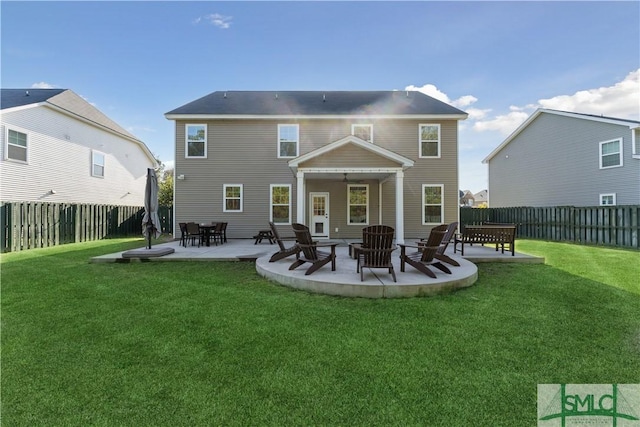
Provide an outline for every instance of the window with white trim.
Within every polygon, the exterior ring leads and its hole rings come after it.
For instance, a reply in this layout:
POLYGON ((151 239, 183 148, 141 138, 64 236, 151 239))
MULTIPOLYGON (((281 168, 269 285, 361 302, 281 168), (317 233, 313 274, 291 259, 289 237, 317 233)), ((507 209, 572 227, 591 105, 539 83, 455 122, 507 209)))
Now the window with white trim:
POLYGON ((92 161, 91 174, 95 177, 99 177, 103 178, 105 175, 105 155, 100 152, 92 150, 92 161))
POLYGON ((373 143, 373 124, 352 124, 352 135, 357 137, 365 141, 373 143))
POLYGON ((270 184, 270 221, 276 224, 291 224, 291 184, 270 184))
POLYGON ((207 126, 204 124, 185 124, 185 158, 207 158, 207 126))
POLYGON ((618 139, 601 142, 599 144, 599 149, 600 169, 603 169, 615 167, 619 167, 623 165, 622 150, 622 139, 620 138, 618 139))
POLYGON ((441 158, 440 149, 441 139, 440 124, 419 124, 419 158, 441 158))
POLYGON ((224 199, 223 203, 223 212, 243 212, 243 184, 223 184, 223 195, 224 199))
POLYGON ((26 163, 28 158, 27 155, 27 151, 28 147, 27 142, 27 134, 22 132, 17 131, 12 129, 7 129, 5 152, 5 159, 15 160, 26 163))
POLYGON ((607 194, 600 194, 600 205, 603 206, 615 206, 616 204, 616 194, 614 193, 611 193, 607 194))
POLYGON ((278 158, 294 158, 298 156, 299 148, 299 124, 278 124, 278 158))
POLYGON ((444 217, 444 185, 440 184, 422 184, 422 224, 425 225, 442 224, 444 217))
POLYGON ((347 204, 348 208, 347 215, 347 225, 367 225, 369 222, 369 199, 368 195, 369 191, 369 184, 349 184, 347 190, 347 198, 348 196, 347 204))

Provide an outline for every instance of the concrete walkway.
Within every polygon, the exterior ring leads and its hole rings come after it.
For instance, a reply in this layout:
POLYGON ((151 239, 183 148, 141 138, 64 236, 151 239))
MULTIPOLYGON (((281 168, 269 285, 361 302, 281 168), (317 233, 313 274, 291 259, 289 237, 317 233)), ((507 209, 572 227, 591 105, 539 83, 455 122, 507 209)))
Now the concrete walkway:
POLYGON ((436 275, 435 279, 428 277, 407 264, 405 273, 400 271, 399 249, 393 253, 393 262, 398 282, 393 282, 391 275, 384 269, 365 269, 364 281, 360 281, 360 274, 356 273, 356 261, 348 257, 348 242, 344 240, 331 240, 340 243, 336 249, 336 271, 331 271, 330 262, 308 277, 304 274, 308 266, 303 265, 292 271, 288 270, 295 257, 269 263, 270 256, 278 250, 278 246, 269 244, 268 240, 256 245, 252 239, 230 239, 227 243, 216 246, 180 246, 179 240, 152 246, 174 248, 174 253, 154 258, 124 258, 121 252, 95 257, 90 260, 95 263, 122 262, 222 261, 255 261, 258 274, 286 286, 311 292, 350 297, 387 298, 423 296, 449 292, 455 289, 471 286, 477 279, 477 269, 475 262, 513 262, 544 263, 544 259, 517 253, 514 257, 509 253, 501 254, 492 247, 472 246, 465 247, 465 257, 453 253, 453 245, 449 245, 447 254, 459 262, 461 267, 450 267, 452 274, 447 274, 437 269, 432 269, 436 275))

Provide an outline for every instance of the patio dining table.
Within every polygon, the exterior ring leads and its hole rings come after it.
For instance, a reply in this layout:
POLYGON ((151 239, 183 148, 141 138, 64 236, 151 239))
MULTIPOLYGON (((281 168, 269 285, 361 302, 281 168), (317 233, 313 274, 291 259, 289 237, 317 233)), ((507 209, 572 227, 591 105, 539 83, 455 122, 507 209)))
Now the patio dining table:
POLYGON ((199 227, 202 232, 202 237, 206 246, 210 246, 210 238, 212 234, 212 231, 216 229, 218 223, 216 222, 212 222, 210 223, 201 223, 200 222, 199 227))

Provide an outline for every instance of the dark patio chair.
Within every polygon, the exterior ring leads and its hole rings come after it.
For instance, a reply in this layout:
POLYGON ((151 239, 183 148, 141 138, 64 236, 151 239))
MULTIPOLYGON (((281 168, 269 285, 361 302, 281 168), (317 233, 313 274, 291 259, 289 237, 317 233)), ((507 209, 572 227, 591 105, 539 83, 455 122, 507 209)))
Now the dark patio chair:
POLYGON ((218 239, 222 245, 224 242, 224 228, 226 223, 221 222, 217 222, 215 228, 210 232, 210 237, 216 245, 217 247, 218 239))
MULTIPOLYGON (((458 222, 453 222, 447 225, 445 234, 439 247, 434 256, 437 259, 453 266, 460 266, 459 262, 444 254, 449 244, 453 238, 456 230, 458 226, 458 222)), ((426 244, 426 240, 422 239, 417 245, 426 244)))
POLYGON ((296 223, 292 225, 297 241, 296 245, 300 248, 299 258, 289 267, 290 271, 305 263, 310 263, 311 265, 304 274, 309 275, 331 261, 331 270, 335 272, 335 261, 336 257, 335 250, 337 243, 330 243, 322 244, 313 241, 308 227, 302 224, 296 223), (319 247, 330 247, 330 252, 318 250, 319 247))
POLYGON ((274 223, 269 221, 269 226, 276 241, 279 246, 280 250, 272 255, 269 262, 274 262, 286 258, 295 254, 297 259, 299 258, 300 248, 295 244, 296 240, 295 236, 285 237, 280 237, 280 236, 274 223), (294 243, 292 246, 288 247, 285 246, 285 241, 293 241, 294 243))
POLYGON ((198 247, 199 247, 202 240, 202 234, 200 228, 198 224, 194 222, 188 222, 186 225, 186 240, 192 239, 191 240, 192 247, 195 243, 196 238, 198 242, 198 247))
POLYGON ((412 245, 398 244, 401 248, 401 253, 400 257, 401 263, 401 272, 405 272, 405 262, 432 278, 436 278, 435 273, 429 269, 429 265, 451 275, 451 271, 435 257, 435 255, 441 244, 446 233, 447 225, 441 225, 433 228, 426 242, 420 245, 412 245), (416 248, 418 250, 413 253, 406 253, 406 247, 416 248))
POLYGON ((181 236, 180 241, 180 245, 186 247, 187 237, 187 232, 186 223, 179 223, 180 230, 181 236))
POLYGON ((374 225, 363 228, 362 233, 363 239, 362 243, 357 249, 357 271, 361 276, 361 281, 364 281, 364 268, 386 268, 393 278, 394 282, 397 281, 391 257, 392 252, 398 248, 393 244, 394 234, 394 228, 386 225, 374 225))

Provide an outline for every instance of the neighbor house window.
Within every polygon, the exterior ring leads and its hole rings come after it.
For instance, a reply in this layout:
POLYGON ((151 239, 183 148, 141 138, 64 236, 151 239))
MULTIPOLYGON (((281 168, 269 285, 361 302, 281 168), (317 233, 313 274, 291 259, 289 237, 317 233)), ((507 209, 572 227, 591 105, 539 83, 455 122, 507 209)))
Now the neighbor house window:
POLYGON ((373 124, 352 124, 352 135, 353 135, 365 141, 369 142, 373 142, 373 124))
POLYGON ((96 151, 92 151, 92 176, 97 177, 104 177, 105 171, 105 155, 102 153, 96 151))
POLYGON ((440 124, 419 124, 419 157, 424 158, 440 158, 440 124))
POLYGON ((434 224, 442 224, 444 216, 444 207, 443 194, 444 186, 440 184, 437 185, 427 184, 422 185, 422 206, 423 204, 422 221, 423 225, 434 224))
POLYGON ((8 159, 15 160, 23 162, 27 162, 27 134, 10 129, 8 129, 7 134, 7 143, 5 149, 5 158, 8 159))
POLYGON ((186 124, 185 151, 185 158, 207 158, 207 128, 205 124, 186 124))
POLYGON ((299 146, 299 125, 295 124, 278 124, 278 158, 294 158, 298 156, 299 146))
POLYGON ((270 187, 271 196, 270 203, 270 220, 277 224, 291 224, 291 185, 288 184, 284 185, 272 184, 270 187))
POLYGON ((607 141, 599 143, 600 155, 600 169, 622 166, 622 139, 617 139, 615 140, 607 141))
POLYGON ((603 206, 612 206, 616 205, 616 196, 615 192, 610 194, 600 194, 600 205, 603 206))
POLYGON ((347 203, 348 207, 347 217, 347 224, 354 225, 365 225, 369 223, 368 194, 369 188, 367 184, 362 185, 350 184, 348 187, 348 199, 347 203))
POLYGON ((243 212, 243 184, 223 184, 224 201, 223 212, 243 212))

